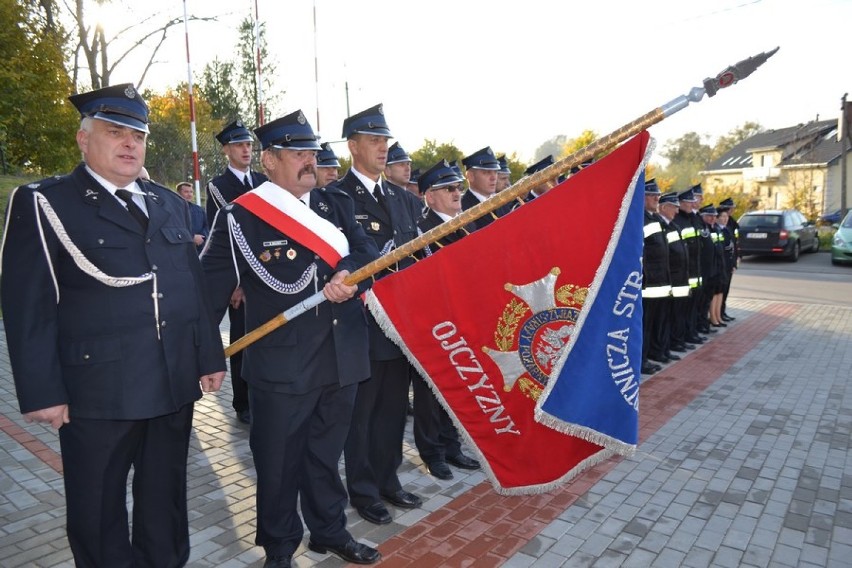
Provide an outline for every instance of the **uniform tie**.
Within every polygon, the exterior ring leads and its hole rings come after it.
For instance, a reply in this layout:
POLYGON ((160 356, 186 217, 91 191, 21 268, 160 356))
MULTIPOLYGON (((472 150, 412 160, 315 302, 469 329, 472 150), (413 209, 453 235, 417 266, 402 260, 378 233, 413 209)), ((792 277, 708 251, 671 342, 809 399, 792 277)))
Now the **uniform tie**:
POLYGON ((246 174, 244 178, 244 184, 245 188, 249 191, 253 189, 252 183, 251 182, 251 178, 250 174, 246 174))
POLYGON ((126 189, 117 189, 116 194, 126 205, 128 211, 133 218, 139 223, 143 230, 147 230, 148 224, 148 218, 142 209, 133 201, 131 192, 126 189))
POLYGON ((373 195, 377 201, 380 206, 387 212, 387 207, 386 202, 384 196, 382 192, 381 186, 378 182, 373 189, 373 195))

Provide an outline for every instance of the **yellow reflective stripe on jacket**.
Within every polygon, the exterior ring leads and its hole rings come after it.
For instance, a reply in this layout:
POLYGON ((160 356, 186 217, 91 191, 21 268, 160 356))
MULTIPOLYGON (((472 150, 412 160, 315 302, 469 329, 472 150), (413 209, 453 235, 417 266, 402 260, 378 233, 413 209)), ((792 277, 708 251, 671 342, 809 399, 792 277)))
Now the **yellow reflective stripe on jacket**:
POLYGON ((699 286, 700 282, 700 278, 698 277, 690 277, 688 281, 689 283, 689 287, 691 288, 695 288, 699 286))
POLYGON ((667 233, 667 240, 669 244, 676 242, 681 240, 681 238, 677 231, 672 231, 667 233))
POLYGON ((644 238, 647 238, 657 233, 662 232, 662 227, 659 222, 655 222, 644 225, 643 232, 644 230, 644 238))
POLYGON ((655 286, 646 288, 642 290, 642 298, 659 298, 668 297, 671 293, 672 286, 668 285, 663 285, 661 286, 655 286))
POLYGON ((681 231, 681 235, 683 239, 693 238, 697 236, 697 232, 696 232, 695 228, 690 226, 690 227, 683 228, 681 231))

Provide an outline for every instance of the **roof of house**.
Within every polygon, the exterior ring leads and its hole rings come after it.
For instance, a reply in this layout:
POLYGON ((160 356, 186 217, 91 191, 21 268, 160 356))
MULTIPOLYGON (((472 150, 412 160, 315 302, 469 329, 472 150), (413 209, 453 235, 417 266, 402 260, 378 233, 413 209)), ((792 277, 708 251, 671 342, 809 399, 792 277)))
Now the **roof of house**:
POLYGON ((828 164, 840 157, 841 145, 837 140, 837 119, 834 120, 816 121, 791 127, 766 131, 755 135, 740 143, 706 166, 703 171, 735 170, 752 167, 752 152, 760 149, 769 150, 782 149, 782 159, 777 166, 788 166, 802 164, 828 164))

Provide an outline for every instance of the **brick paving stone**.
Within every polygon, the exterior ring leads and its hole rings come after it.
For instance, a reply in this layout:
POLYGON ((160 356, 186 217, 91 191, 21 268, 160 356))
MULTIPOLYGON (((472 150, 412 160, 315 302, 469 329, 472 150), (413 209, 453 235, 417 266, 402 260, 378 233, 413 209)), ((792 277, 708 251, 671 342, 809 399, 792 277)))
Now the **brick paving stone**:
MULTIPOLYGON (((393 510, 394 523, 381 527, 372 526, 347 509, 352 534, 379 545, 385 555, 383 566, 732 566, 847 566, 852 554, 852 391, 845 385, 852 356, 843 338, 852 334, 852 309, 738 299, 731 304, 739 319, 704 345, 643 384, 639 451, 631 458, 611 458, 582 475, 564 489, 537 496, 504 497, 492 492, 482 472, 455 472, 456 480, 441 483, 426 475, 414 445, 408 420, 400 480, 427 501, 421 510, 393 510)), ((198 403, 189 460, 190 529, 193 546, 189 567, 226 567, 261 566, 263 552, 253 544, 255 475, 247 442, 248 430, 237 423, 230 408, 230 382, 220 394, 206 396, 198 403)), ((0 565, 7 566, 73 566, 64 538, 64 502, 61 476, 48 464, 60 464, 56 433, 40 425, 24 424, 16 410, 6 354, 0 348, 0 565)), ((336 556, 311 554, 303 543, 294 560, 295 567, 344 565, 336 556)))

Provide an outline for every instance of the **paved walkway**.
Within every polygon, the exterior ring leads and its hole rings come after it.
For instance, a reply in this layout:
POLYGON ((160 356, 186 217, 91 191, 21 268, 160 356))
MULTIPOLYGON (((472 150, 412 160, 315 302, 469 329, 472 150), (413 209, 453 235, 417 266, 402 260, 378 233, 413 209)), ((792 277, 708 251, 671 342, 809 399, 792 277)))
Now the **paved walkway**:
MULTIPOLYGON (((540 495, 504 497, 493 492, 482 474, 454 470, 455 480, 443 482, 427 475, 414 449, 409 422, 401 478, 405 487, 425 497, 424 508, 411 511, 393 510, 394 523, 379 527, 366 522, 349 510, 350 529, 358 539, 378 545, 384 556, 381 566, 531 566, 852 567, 852 387, 852 308, 737 300, 730 303, 737 321, 681 361, 670 365, 641 386, 641 446, 631 459, 613 458, 589 470, 561 490, 540 495)), ((247 441, 248 431, 234 419, 228 390, 198 402, 189 465, 189 489, 192 550, 190 567, 261 566, 263 551, 254 545, 254 471, 247 441)), ((57 436, 45 427, 23 423, 17 410, 4 342, 0 350, 0 567, 73 566, 64 531, 64 502, 57 436)), ((342 566, 336 557, 316 554, 301 546, 294 566, 342 566)))

